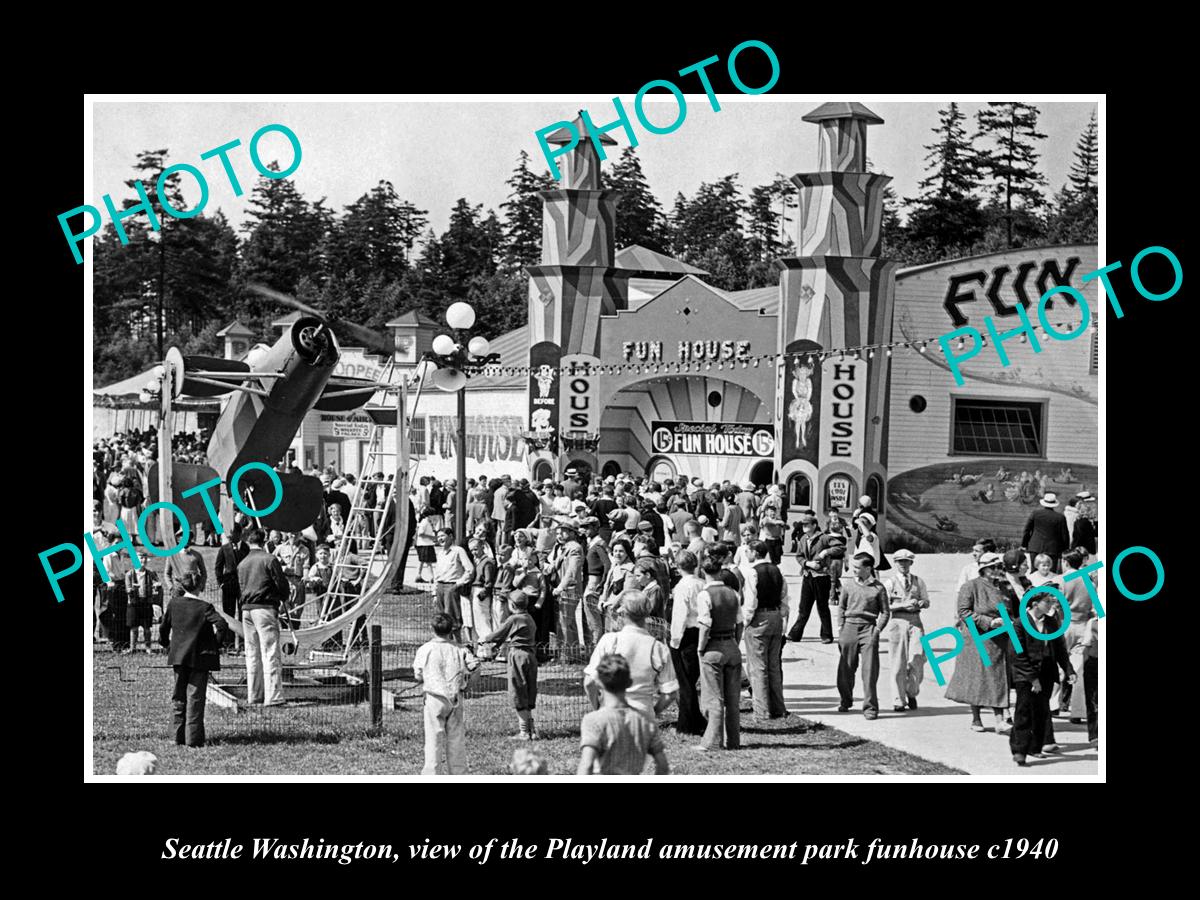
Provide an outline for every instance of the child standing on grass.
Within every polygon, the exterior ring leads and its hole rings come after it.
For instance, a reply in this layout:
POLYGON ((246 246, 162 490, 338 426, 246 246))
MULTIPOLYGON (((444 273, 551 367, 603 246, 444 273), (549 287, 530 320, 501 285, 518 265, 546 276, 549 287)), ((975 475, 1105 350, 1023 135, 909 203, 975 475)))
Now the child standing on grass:
POLYGON ((438 613, 433 622, 434 638, 418 648, 413 665, 415 679, 423 684, 424 706, 425 759, 422 775, 465 774, 467 770, 463 695, 479 663, 469 656, 467 649, 454 641, 459 624, 447 613, 438 613))
POLYGON ((152 639, 152 630, 155 619, 155 589, 158 579, 154 571, 148 565, 143 565, 141 569, 135 570, 131 567, 125 576, 127 603, 126 624, 129 631, 129 648, 124 652, 132 653, 137 642, 139 627, 143 633, 146 654, 153 654, 152 639))
POLYGON ((509 602, 512 612, 495 631, 480 638, 480 644, 496 644, 506 642, 507 671, 510 697, 520 722, 517 738, 521 740, 538 740, 533 714, 536 704, 538 669, 536 650, 536 624, 528 612, 529 596, 522 590, 514 590, 509 595, 509 602))
POLYGON ((603 655, 596 667, 596 678, 603 690, 601 708, 585 715, 581 723, 581 755, 577 775, 637 775, 642 773, 648 755, 654 758, 656 775, 669 775, 669 767, 661 736, 656 725, 650 719, 628 705, 624 693, 632 683, 629 664, 623 655, 608 653, 603 655))

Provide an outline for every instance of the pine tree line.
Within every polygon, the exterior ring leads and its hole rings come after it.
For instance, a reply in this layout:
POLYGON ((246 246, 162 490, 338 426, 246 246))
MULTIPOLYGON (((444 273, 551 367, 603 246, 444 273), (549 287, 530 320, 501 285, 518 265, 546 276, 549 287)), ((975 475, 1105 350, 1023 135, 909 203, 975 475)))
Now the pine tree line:
MULTIPOLYGON (((559 188, 548 172, 536 173, 522 150, 498 214, 461 198, 454 203, 446 230, 439 235, 429 228, 428 212, 399 196, 391 183, 383 180, 339 213, 320 200, 306 200, 289 179, 259 178, 249 195, 247 220, 238 234, 220 212, 179 220, 164 213, 151 193, 162 230, 154 232, 143 214, 123 220, 129 243, 123 247, 111 222, 94 245, 94 368, 96 385, 135 375, 158 360, 164 348, 177 344, 187 353, 220 354, 216 332, 237 318, 265 342, 277 338, 269 323, 287 312, 245 288, 256 281, 293 295, 324 312, 378 329, 399 314, 415 308, 440 321, 449 303, 464 298, 477 309, 479 331, 494 337, 525 324, 527 296, 525 267, 541 260, 542 190, 559 188)), ((1037 108, 1022 103, 992 103, 978 113, 975 133, 968 137, 965 116, 953 102, 939 113, 917 197, 902 200, 885 188, 882 255, 917 264, 1016 246, 1096 240, 1098 145, 1095 114, 1078 142, 1068 182, 1050 199, 1038 164, 1037 108)), ((724 291, 763 287, 779 282, 774 259, 794 254, 799 192, 784 174, 743 194, 736 172, 700 186, 691 198, 678 193, 668 214, 653 193, 635 151, 627 147, 603 173, 603 187, 618 191, 617 247, 639 244, 708 271, 707 281, 724 291)), ((166 148, 138 154, 135 179, 153 185, 168 164, 166 148)), ((177 209, 186 208, 175 174, 164 185, 168 201, 177 209)))

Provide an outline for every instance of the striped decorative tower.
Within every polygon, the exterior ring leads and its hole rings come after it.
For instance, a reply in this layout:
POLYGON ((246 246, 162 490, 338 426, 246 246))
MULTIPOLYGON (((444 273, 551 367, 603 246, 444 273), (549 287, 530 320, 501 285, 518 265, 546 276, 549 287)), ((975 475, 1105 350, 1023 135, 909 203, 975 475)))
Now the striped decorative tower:
MULTIPOLYGON (((531 377, 529 402, 530 432, 572 431, 565 402, 560 402, 558 379, 552 384, 548 368, 564 365, 599 365, 601 315, 610 315, 627 308, 629 272, 615 268, 615 221, 620 192, 600 189, 600 160, 581 115, 572 122, 579 137, 576 147, 558 159, 564 187, 540 192, 544 206, 541 263, 525 269, 530 274, 528 312, 531 377)), ((566 128, 547 136, 548 143, 568 144, 573 136, 566 128)), ((595 467, 595 452, 578 451, 571 456, 595 467)), ((599 432, 599 409, 580 432, 599 432)), ((602 133, 600 143, 615 146, 616 142, 602 133)), ((540 452, 539 457, 549 460, 550 454, 540 452)))
MULTIPOLYGON (((827 103, 802 118, 820 127, 819 171, 792 177, 799 190, 801 225, 798 257, 781 259, 778 351, 790 354, 884 343, 889 339, 897 262, 879 258, 883 192, 891 177, 866 172, 867 127, 884 121, 860 103, 827 103)), ((861 493, 872 494, 876 509, 883 511, 886 479, 886 403, 888 360, 882 351, 872 358, 864 351, 858 361, 851 352, 842 360, 837 355, 821 364, 814 357, 792 356, 779 370, 776 416, 778 468, 781 480, 797 475, 809 479, 811 506, 822 514, 827 508, 852 509, 861 493)))

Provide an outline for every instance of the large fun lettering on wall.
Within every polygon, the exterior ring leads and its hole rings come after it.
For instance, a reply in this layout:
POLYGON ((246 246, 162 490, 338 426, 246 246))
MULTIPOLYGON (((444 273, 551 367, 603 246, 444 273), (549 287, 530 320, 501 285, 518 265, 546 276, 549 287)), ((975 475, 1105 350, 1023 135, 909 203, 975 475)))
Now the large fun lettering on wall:
MULTIPOLYGON (((522 419, 518 416, 468 416, 466 420, 466 457, 480 463, 502 461, 524 461, 526 452, 522 419)), ((455 456, 456 434, 456 416, 428 416, 427 420, 429 455, 452 460, 455 456)))

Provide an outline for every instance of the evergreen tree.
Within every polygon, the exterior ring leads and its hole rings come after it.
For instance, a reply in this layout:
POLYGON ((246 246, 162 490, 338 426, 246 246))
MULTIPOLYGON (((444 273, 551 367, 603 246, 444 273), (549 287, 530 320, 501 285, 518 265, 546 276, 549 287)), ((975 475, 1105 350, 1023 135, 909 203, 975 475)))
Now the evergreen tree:
MULTIPOLYGON (((247 223, 242 227, 248 232, 237 277, 238 284, 243 286, 250 282, 260 282, 285 293, 296 294, 301 280, 307 278, 317 285, 322 285, 327 277, 325 251, 334 216, 321 200, 311 204, 299 193, 291 179, 272 179, 264 176, 259 179, 250 195, 247 223)), ((264 336, 270 333, 269 322, 285 312, 254 294, 242 290, 236 311, 247 326, 264 336)))
POLYGON ((980 152, 979 165, 992 181, 992 201, 989 210, 993 219, 1002 225, 1007 247, 1014 247, 1042 237, 1042 224, 1037 215, 1046 204, 1042 191, 1046 179, 1037 169, 1039 154, 1034 142, 1045 139, 1046 135, 1037 131, 1038 109, 1032 105, 1016 102, 990 103, 977 114, 977 136, 994 140, 995 147, 980 152))
POLYGON ((411 243, 410 233, 415 215, 423 224, 425 212, 400 199, 390 181, 380 181, 377 186, 347 207, 344 215, 331 229, 327 251, 330 275, 345 276, 353 270, 364 276, 381 276, 387 281, 400 281, 408 265, 408 254, 411 243))
POLYGON ((508 271, 519 272, 525 266, 538 264, 541 256, 543 202, 538 192, 552 187, 529 169, 529 155, 522 149, 512 175, 506 183, 510 189, 507 199, 500 206, 504 216, 503 229, 506 245, 503 263, 508 271))
POLYGON ((776 193, 773 185, 760 185, 751 189, 749 199, 746 205, 746 212, 748 223, 747 229, 750 240, 750 256, 757 261, 766 261, 778 258, 782 249, 779 239, 779 213, 775 210, 776 193))
POLYGON ((1055 195, 1052 212, 1047 225, 1047 236, 1049 240, 1062 243, 1093 242, 1098 238, 1098 137, 1094 112, 1077 145, 1067 184, 1055 195))
POLYGON ((799 190, 789 177, 777 172, 771 186, 773 195, 779 206, 778 222, 779 226, 779 234, 778 238, 782 254, 787 255, 793 253, 795 248, 795 243, 791 236, 792 232, 790 227, 795 221, 795 217, 790 214, 798 209, 799 201, 799 190))
POLYGON ((638 245, 657 252, 667 253, 670 245, 670 237, 662 207, 650 189, 634 147, 626 147, 622 151, 619 159, 610 170, 602 170, 603 187, 622 192, 617 212, 617 243, 619 247, 638 245))
POLYGON ((745 202, 741 197, 735 173, 712 183, 702 183, 695 196, 690 201, 678 195, 673 216, 673 251, 677 257, 709 272, 708 282, 724 290, 741 290, 749 285, 749 268, 752 261, 741 223, 745 202))
POLYGON ((924 147, 928 152, 925 158, 927 176, 919 182, 920 196, 907 202, 912 208, 908 221, 906 238, 911 242, 929 246, 937 259, 951 255, 952 249, 971 245, 982 237, 986 230, 986 221, 979 199, 974 194, 980 179, 980 158, 968 139, 963 124, 965 116, 954 102, 947 107, 939 111, 939 125, 933 129, 936 141, 924 147))

